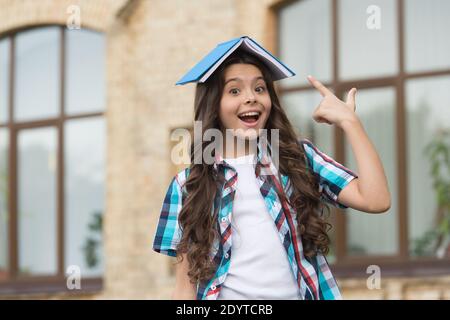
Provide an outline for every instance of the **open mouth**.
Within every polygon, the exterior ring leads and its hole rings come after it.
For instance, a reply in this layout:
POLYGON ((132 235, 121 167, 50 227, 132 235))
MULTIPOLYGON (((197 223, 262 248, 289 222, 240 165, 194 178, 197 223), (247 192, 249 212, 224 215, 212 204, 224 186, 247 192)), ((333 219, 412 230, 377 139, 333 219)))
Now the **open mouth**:
POLYGON ((260 112, 248 112, 238 115, 238 116, 240 120, 248 124, 253 124, 257 122, 261 114, 260 112))

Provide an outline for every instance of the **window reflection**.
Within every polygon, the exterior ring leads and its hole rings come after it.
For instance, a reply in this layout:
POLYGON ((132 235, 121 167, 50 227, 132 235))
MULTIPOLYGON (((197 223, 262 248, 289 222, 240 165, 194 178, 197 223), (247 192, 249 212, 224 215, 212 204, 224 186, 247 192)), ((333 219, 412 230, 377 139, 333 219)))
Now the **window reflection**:
POLYGON ((19 33, 16 37, 16 45, 15 50, 16 63, 15 86, 14 91, 15 111, 14 115, 16 121, 31 120, 57 116, 59 111, 60 95, 60 29, 57 27, 35 29, 19 33))
MULTIPOLYGON (((358 90, 357 101, 358 106, 357 113, 379 156, 384 168, 388 181, 389 190, 391 194, 391 208, 385 213, 381 215, 370 215, 350 208, 346 210, 348 230, 348 238, 347 249, 349 255, 398 255, 398 248, 397 193, 396 145, 395 136, 396 121, 395 114, 395 90, 391 88, 358 90)), ((347 166, 356 172, 358 167, 349 142, 346 138, 345 145, 347 166)))
POLYGON ((446 0, 431 0, 427 1, 419 0, 409 0, 404 2, 405 6, 405 46, 406 50, 405 54, 407 71, 411 72, 426 71, 441 68, 450 68, 450 38, 446 30, 450 30, 450 21, 449 17, 450 11, 450 1, 446 0))
POLYGON ((279 11, 279 56, 281 60, 294 70, 296 76, 283 80, 282 87, 291 87, 297 85, 308 85, 306 75, 311 74, 315 76, 319 80, 327 82, 331 80, 332 70, 331 23, 331 2, 328 0, 302 0, 289 5, 279 11))
POLYGON ((8 120, 9 114, 9 65, 10 61, 9 57, 10 47, 10 39, 2 39, 0 42, 0 123, 4 123, 8 120))
POLYGON ((104 110, 105 96, 105 70, 104 66, 105 46, 105 40, 103 34, 85 30, 70 30, 65 33, 67 38, 66 61, 67 66, 66 73, 66 113, 70 114, 86 112, 99 112, 104 110))
POLYGON ((282 105, 285 110, 292 125, 297 134, 310 140, 317 144, 320 150, 330 155, 334 154, 334 147, 333 149, 334 142, 333 138, 334 132, 332 127, 326 124, 321 124, 314 121, 312 117, 314 111, 321 101, 321 96, 315 91, 304 91, 306 92, 287 93, 282 96, 282 105))
POLYGON ((56 129, 52 127, 47 128, 29 129, 19 132, 18 139, 18 210, 19 242, 19 264, 20 274, 31 275, 55 274, 57 270, 56 247, 56 189, 57 159, 56 155, 57 135, 56 129))
POLYGON ((391 75, 398 72, 398 45, 397 12, 396 1, 388 0, 339 0, 339 48, 340 52, 339 57, 340 78, 345 79, 381 76, 391 75), (367 14, 367 9, 372 6, 379 7, 379 13, 380 29, 372 29, 372 23, 367 26, 367 21, 376 23, 376 19, 377 15, 374 10, 367 14))
POLYGON ((66 229, 65 256, 67 265, 78 265, 81 269, 84 276, 100 275, 103 269, 102 244, 102 226, 101 221, 105 207, 104 203, 105 157, 105 123, 103 118, 84 120, 72 120, 66 124, 65 149, 66 154, 65 169, 66 229))
POLYGON ((7 274, 8 260, 9 262, 8 255, 9 251, 8 250, 9 241, 8 240, 8 227, 9 223, 8 222, 9 218, 8 201, 7 197, 8 193, 8 180, 9 182, 8 173, 8 147, 9 135, 7 129, 1 128, 0 131, 0 281, 6 279, 7 274))
POLYGON ((442 227, 443 220, 441 215, 445 213, 442 207, 438 206, 437 198, 446 199, 445 194, 438 196, 439 192, 434 182, 438 179, 445 183, 450 184, 450 174, 448 165, 441 153, 437 160, 440 170, 434 174, 432 170, 434 165, 433 154, 427 147, 431 146, 440 148, 448 154, 450 146, 450 114, 447 109, 450 104, 450 76, 436 78, 411 80, 407 82, 406 91, 407 96, 406 103, 408 125, 407 129, 408 163, 408 189, 409 229, 410 251, 413 256, 433 256, 441 258, 445 256, 450 257, 450 247, 446 247, 448 239, 443 238, 440 244, 440 235, 433 233, 442 227))

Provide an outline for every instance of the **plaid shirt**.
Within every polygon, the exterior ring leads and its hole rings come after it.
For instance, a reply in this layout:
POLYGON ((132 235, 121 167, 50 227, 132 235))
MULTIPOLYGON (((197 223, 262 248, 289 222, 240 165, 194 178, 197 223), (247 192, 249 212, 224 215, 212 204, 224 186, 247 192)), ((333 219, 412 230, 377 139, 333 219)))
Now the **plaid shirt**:
MULTIPOLYGON (((281 201, 276 191, 282 190, 289 199, 292 193, 288 177, 278 172, 266 150, 258 144, 258 151, 255 155, 255 172, 261 193, 269 213, 277 228, 280 239, 287 253, 288 259, 299 288, 300 296, 305 300, 320 299, 341 299, 341 294, 325 257, 319 252, 315 257, 307 259, 303 253, 301 237, 298 232, 295 210, 285 201, 281 201)), ((209 255, 218 266, 214 278, 197 285, 197 300, 212 300, 217 299, 228 272, 232 253, 232 245, 231 218, 237 178, 236 170, 226 163, 221 156, 217 154, 213 168, 224 173, 225 181, 221 191, 215 197, 212 214, 218 209, 218 223, 221 239, 215 239, 209 255)), ((180 172, 172 179, 165 197, 160 216, 152 249, 160 253, 175 257, 181 234, 177 217, 181 209, 183 200, 186 194, 183 187, 189 173, 189 167, 180 172)), ((304 149, 307 160, 307 165, 318 181, 322 200, 336 207, 345 209, 347 207, 337 202, 338 193, 352 180, 359 176, 317 149, 310 141, 304 139, 299 142, 304 149)))

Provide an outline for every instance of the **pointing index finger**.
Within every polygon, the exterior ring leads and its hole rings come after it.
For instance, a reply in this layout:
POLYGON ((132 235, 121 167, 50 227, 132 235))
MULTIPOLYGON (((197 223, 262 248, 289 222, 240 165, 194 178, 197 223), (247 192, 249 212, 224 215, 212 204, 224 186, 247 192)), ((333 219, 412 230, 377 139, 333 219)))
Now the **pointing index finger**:
POLYGON ((319 81, 310 75, 307 76, 309 77, 307 77, 311 84, 319 91, 322 96, 324 96, 328 94, 329 94, 333 93, 328 89, 319 81))

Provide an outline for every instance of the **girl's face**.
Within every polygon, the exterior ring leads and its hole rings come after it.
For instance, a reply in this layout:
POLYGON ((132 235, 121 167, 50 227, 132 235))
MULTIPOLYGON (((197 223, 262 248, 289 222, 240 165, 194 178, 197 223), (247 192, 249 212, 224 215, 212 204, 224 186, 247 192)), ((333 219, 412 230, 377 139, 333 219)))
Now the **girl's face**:
POLYGON ((222 125, 227 129, 232 129, 236 137, 247 139, 254 139, 265 126, 271 110, 271 99, 261 72, 257 67, 251 64, 232 64, 225 69, 224 78, 224 87, 220 103, 220 109, 219 114, 222 125), (237 128, 242 130, 234 132, 237 128))

